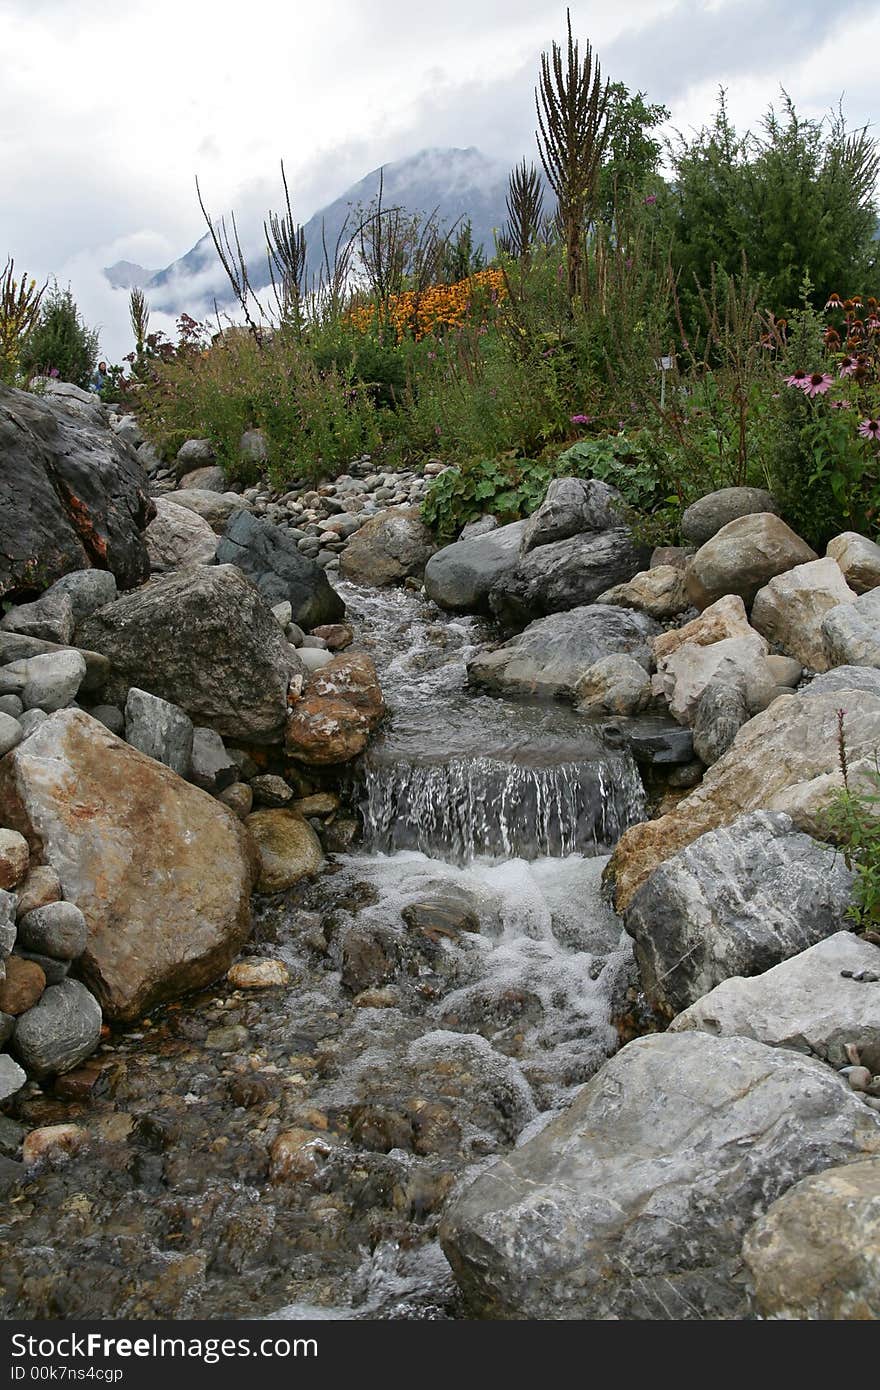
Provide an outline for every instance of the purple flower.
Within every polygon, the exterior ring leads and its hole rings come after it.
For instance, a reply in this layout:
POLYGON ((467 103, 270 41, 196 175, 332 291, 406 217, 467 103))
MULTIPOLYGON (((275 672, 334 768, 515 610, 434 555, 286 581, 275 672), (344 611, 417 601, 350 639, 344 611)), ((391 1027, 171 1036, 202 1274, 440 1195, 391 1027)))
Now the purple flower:
POLYGON ((825 395, 833 383, 833 377, 828 373, 816 372, 812 373, 802 388, 806 396, 813 398, 818 395, 825 395))
POLYGON ((570 417, 570 421, 572 424, 583 425, 587 425, 593 422, 594 418, 593 416, 584 414, 575 414, 570 417))
POLYGON ((869 438, 876 441, 880 439, 880 419, 874 418, 869 418, 861 422, 858 428, 859 435, 865 438, 869 438))
POLYGON ((60 373, 59 369, 52 367, 49 373, 50 378, 56 379, 60 377, 60 373))
POLYGON ((656 204, 657 200, 657 196, 654 194, 650 194, 645 197, 644 202, 646 206, 652 206, 656 204))

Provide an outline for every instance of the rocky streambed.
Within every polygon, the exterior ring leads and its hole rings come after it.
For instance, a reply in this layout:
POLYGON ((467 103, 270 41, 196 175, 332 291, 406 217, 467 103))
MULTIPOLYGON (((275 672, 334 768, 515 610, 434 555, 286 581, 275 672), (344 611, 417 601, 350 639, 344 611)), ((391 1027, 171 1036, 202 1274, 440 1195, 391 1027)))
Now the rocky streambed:
POLYGON ((59 1078, 52 1091, 28 1087, 16 1101, 16 1118, 0 1120, 0 1145, 17 1149, 17 1126, 74 1125, 68 1161, 37 1168, 10 1195, 0 1234, 4 1249, 0 1310, 19 1317, 295 1316, 317 1308, 329 1316, 450 1317, 458 1312, 456 1285, 436 1239, 440 1216, 457 1183, 541 1128, 617 1048, 635 996, 631 945, 601 894, 600 873, 617 835, 644 814, 643 786, 629 754, 604 745, 564 706, 529 706, 466 691, 465 660, 488 633, 479 619, 450 617, 410 590, 372 591, 343 589, 360 641, 375 658, 392 717, 353 780, 351 794, 363 810, 364 837, 353 853, 333 856, 322 876, 280 895, 255 899, 255 932, 242 964, 272 961, 267 988, 219 986, 154 1011, 129 1031, 114 1031, 84 1068, 59 1078))

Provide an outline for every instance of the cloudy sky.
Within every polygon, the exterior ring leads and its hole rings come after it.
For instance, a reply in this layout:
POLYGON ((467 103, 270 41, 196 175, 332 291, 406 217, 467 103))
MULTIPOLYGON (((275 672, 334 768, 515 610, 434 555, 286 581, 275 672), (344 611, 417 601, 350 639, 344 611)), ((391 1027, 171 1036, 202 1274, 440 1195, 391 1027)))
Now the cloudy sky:
MULTIPOLYGON (((565 5, 558 0, 446 0, 442 6, 418 6, 410 0, 319 0, 311 5, 265 0, 0 0, 0 266, 8 253, 28 272, 69 282, 88 320, 101 326, 104 352, 117 357, 126 349, 126 295, 109 293, 99 269, 123 257, 156 268, 185 253, 204 230, 193 192, 197 172, 211 209, 277 206, 277 160, 284 157, 297 216, 304 219, 370 169, 428 146, 475 146, 509 163, 534 150, 533 91, 540 51, 564 33, 565 5)), ((671 107, 673 125, 685 131, 706 122, 720 84, 727 86, 732 114, 743 126, 755 123, 783 84, 805 114, 820 115, 841 98, 851 125, 875 121, 875 56, 880 50, 880 5, 871 0, 630 0, 625 4, 571 3, 574 33, 592 41, 607 75, 671 107)))

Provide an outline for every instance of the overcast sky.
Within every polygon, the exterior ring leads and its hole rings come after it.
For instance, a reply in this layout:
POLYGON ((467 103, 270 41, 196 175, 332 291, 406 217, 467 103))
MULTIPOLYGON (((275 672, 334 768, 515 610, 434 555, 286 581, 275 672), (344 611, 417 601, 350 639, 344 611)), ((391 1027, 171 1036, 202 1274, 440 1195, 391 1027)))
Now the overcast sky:
MULTIPOLYGON (((277 160, 284 157, 297 216, 303 220, 371 168, 430 146, 474 146, 507 162, 534 151, 534 88, 540 51, 564 34, 565 5, 535 0, 446 0, 442 6, 415 5, 412 0, 320 0, 309 5, 271 0, 0 0, 0 266, 8 253, 30 273, 69 282, 88 320, 102 325, 104 351, 120 356, 127 296, 108 292, 99 268, 123 257, 157 269, 185 252, 204 231, 192 182, 197 172, 211 209, 278 205, 277 160)), ((592 41, 607 75, 671 107, 674 126, 687 130, 709 119, 719 83, 728 87, 731 112, 743 126, 755 123, 783 84, 805 114, 820 115, 841 98, 852 125, 876 120, 876 55, 880 50, 880 6, 876 0, 632 0, 625 4, 573 3, 574 34, 592 41)))

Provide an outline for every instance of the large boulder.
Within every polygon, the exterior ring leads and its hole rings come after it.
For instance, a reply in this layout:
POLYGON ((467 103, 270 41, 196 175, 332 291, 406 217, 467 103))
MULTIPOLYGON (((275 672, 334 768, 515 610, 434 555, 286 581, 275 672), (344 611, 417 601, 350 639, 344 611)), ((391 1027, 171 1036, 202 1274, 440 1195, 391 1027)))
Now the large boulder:
POLYGON ((747 1036, 772 1046, 785 1047, 819 1057, 838 1068, 848 1064, 847 1045, 854 1045, 874 1072, 880 1070, 880 985, 855 979, 861 972, 876 973, 880 958, 877 947, 845 930, 832 935, 752 978, 737 976, 726 979, 675 1017, 670 1025, 670 1031, 702 1030, 716 1036, 747 1036))
POLYGON ((397 583, 409 577, 422 577, 427 562, 436 549, 432 534, 421 519, 419 508, 398 507, 386 510, 373 517, 352 534, 340 558, 340 573, 345 580, 376 587, 382 587, 397 583))
POLYGON ((807 692, 781 697, 742 727, 729 751, 707 771, 701 784, 672 810, 657 819, 631 827, 620 839, 608 867, 608 877, 614 882, 617 910, 624 909, 641 883, 664 861, 707 832, 729 824, 748 811, 760 809, 787 811, 800 823, 793 810, 809 787, 838 772, 838 709, 848 706, 846 737, 851 764, 872 757, 880 741, 880 696, 861 691, 849 702, 844 691, 837 690, 810 697, 807 692))
MULTIPOLYGON (((84 661, 86 669, 80 688, 83 693, 93 693, 102 689, 110 676, 110 662, 104 655, 86 650, 63 647, 44 640, 0 631, 0 689, 12 666, 38 656, 57 655, 76 649, 84 661)), ((17 677, 15 688, 20 689, 25 682, 17 677)))
POLYGON ((857 596, 847 583, 834 559, 828 557, 800 565, 772 579, 756 594, 751 613, 751 625, 771 642, 803 665, 819 672, 825 672, 830 666, 822 625, 825 616, 834 608, 853 602, 857 596))
POLYGON ((520 521, 460 540, 435 552, 425 565, 424 580, 426 594, 441 608, 458 612, 489 612, 489 592, 502 576, 517 566, 523 536, 527 523, 520 521))
POLYGON ((468 664, 469 684, 497 693, 530 697, 553 698, 562 695, 574 696, 581 680, 597 661, 610 655, 629 655, 647 671, 650 667, 650 639, 660 631, 658 624, 643 614, 605 605, 589 605, 541 619, 495 649, 486 648, 478 651, 468 664))
POLYGON ((626 582, 648 565, 649 550, 635 542, 628 528, 619 527, 601 532, 586 532, 566 539, 537 546, 522 557, 516 568, 502 575, 492 587, 488 600, 493 613, 508 627, 520 628, 535 618, 592 603, 609 588, 626 582))
POLYGON ((345 603, 330 584, 323 569, 300 552, 289 532, 245 511, 238 511, 232 515, 217 549, 218 564, 234 564, 249 577, 271 606, 290 601, 293 622, 306 629, 323 624, 337 622, 345 615, 345 603))
POLYGON ((796 830, 790 818, 782 813, 755 812, 705 835, 663 862, 631 897, 624 916, 625 929, 633 937, 642 986, 652 1007, 671 1018, 731 976, 755 976, 843 928, 851 904, 853 875, 836 849, 796 830))
POLYGON ((623 524, 626 504, 618 489, 598 480, 567 477, 551 481, 543 502, 527 521, 520 548, 524 554, 537 547, 587 532, 600 532, 619 527, 623 524))
POLYGON ((0 386, 0 594, 44 589, 67 572, 94 566, 110 570, 123 588, 142 582, 150 572, 142 531, 153 514, 146 475, 133 450, 110 430, 102 406, 87 405, 82 418, 73 415, 61 402, 0 386))
POLYGON ((858 594, 865 593, 880 585, 880 545, 857 532, 844 532, 830 540, 826 548, 826 555, 835 560, 850 588, 858 594))
POLYGON ((104 654, 111 660, 115 681, 125 687, 135 686, 182 708, 194 721, 226 736, 263 743, 280 739, 286 721, 288 688, 291 676, 303 670, 265 599, 237 567, 219 564, 166 575, 98 610, 78 630, 79 641, 104 654))
POLYGON ((680 627, 675 627, 661 633, 651 644, 656 661, 669 657, 686 643, 707 646, 726 639, 749 636, 755 633, 749 622, 743 601, 738 595, 729 595, 721 598, 707 608, 697 617, 680 627))
POLYGON ((696 552, 689 562, 687 573, 688 593, 692 603, 701 610, 727 594, 740 595, 748 606, 759 590, 774 577, 797 566, 817 559, 817 554, 775 514, 764 512, 741 517, 726 524, 696 552))
POLYGON ((872 1157, 807 1176, 778 1198, 748 1232, 743 1245, 743 1258, 752 1278, 754 1307, 761 1318, 779 1320, 880 1320, 880 1157, 872 1157))
POLYGON ((659 659, 657 673, 653 679, 653 689, 667 700, 672 714, 682 724, 693 725, 698 705, 704 693, 710 686, 724 684, 742 685, 745 690, 747 706, 753 713, 764 708, 771 698, 775 684, 766 663, 768 647, 765 639, 755 632, 747 636, 727 638, 709 645, 686 643, 678 647, 670 656, 659 659))
POLYGON ((822 621, 822 632, 829 661, 832 666, 847 665, 880 668, 880 589, 872 589, 849 603, 843 603, 827 612, 822 621))
POLYGON ((766 490, 752 487, 729 487, 710 493, 692 504, 686 509, 681 518, 681 537, 686 544, 701 546, 711 539, 727 524, 739 518, 755 514, 779 513, 779 508, 772 496, 766 490))
POLYGON ((145 537, 152 573, 160 573, 214 563, 218 543, 216 534, 206 520, 195 511, 181 506, 166 495, 155 499, 156 515, 146 529, 145 537))
POLYGON ((657 565, 638 573, 627 583, 616 585, 598 596, 596 602, 616 605, 641 611, 656 619, 661 620, 673 617, 685 611, 690 605, 687 593, 684 572, 681 567, 670 565, 657 565))
POLYGON ((472 1314, 497 1319, 570 1319, 677 1320, 745 1317, 747 1310, 740 1255, 742 1240, 758 1215, 796 1181, 823 1168, 880 1153, 880 1121, 824 1063, 742 1038, 716 1039, 702 1033, 654 1034, 629 1043, 580 1090, 571 1106, 535 1137, 490 1166, 448 1207, 440 1226, 441 1242, 472 1314))
POLYGON ((238 511, 247 508, 248 504, 239 494, 232 492, 224 492, 218 493, 210 489, 192 489, 176 489, 171 495, 173 502, 180 507, 193 511, 205 520, 216 534, 222 535, 231 517, 238 511))
POLYGON ((66 710, 51 716, 22 744, 0 762, 0 820, 26 836, 33 854, 58 872, 65 898, 79 906, 88 925, 88 941, 76 967, 110 1019, 131 1020, 157 1003, 211 982, 226 970, 250 932, 249 896, 259 868, 251 841, 231 811, 159 763, 127 745, 82 711, 66 710))

